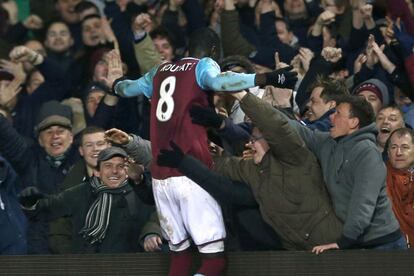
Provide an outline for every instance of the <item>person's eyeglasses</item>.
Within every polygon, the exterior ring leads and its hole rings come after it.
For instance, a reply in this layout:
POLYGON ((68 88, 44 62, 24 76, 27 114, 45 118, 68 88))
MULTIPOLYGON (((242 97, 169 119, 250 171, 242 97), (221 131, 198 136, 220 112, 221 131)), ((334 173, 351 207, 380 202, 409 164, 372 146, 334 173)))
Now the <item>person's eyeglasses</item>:
POLYGON ((256 136, 251 136, 250 141, 251 143, 255 143, 255 142, 264 138, 263 136, 255 137, 256 136))

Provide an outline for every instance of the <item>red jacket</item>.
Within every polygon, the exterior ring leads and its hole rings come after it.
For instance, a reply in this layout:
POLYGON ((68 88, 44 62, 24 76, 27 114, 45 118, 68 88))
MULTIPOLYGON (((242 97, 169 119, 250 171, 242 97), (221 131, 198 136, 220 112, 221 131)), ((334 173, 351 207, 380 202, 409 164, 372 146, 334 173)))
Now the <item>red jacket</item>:
POLYGON ((393 210, 398 221, 399 221, 402 232, 406 235, 407 242, 414 245, 414 172, 410 172, 407 170, 400 170, 393 168, 389 162, 387 164, 387 192, 389 197, 392 202, 393 210))

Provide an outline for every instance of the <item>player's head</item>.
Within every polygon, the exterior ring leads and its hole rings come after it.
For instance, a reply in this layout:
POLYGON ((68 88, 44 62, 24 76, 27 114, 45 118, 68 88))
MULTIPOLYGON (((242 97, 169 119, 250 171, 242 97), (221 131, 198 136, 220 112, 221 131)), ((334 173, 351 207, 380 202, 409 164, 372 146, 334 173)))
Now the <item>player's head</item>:
POLYGON ((221 55, 221 48, 219 36, 210 28, 203 28, 195 32, 190 36, 189 45, 189 56, 197 58, 210 57, 217 61, 221 55))

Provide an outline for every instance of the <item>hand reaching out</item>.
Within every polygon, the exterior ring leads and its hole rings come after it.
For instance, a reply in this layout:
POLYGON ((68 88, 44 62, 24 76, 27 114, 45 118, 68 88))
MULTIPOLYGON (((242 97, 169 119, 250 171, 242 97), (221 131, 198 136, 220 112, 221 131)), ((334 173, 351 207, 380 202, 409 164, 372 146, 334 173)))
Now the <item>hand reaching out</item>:
POLYGON ((114 81, 122 77, 123 73, 122 62, 119 54, 116 50, 112 50, 106 54, 104 58, 108 65, 108 72, 106 77, 101 77, 100 81, 104 82, 110 89, 112 89, 114 81))
POLYGON ((161 250, 162 241, 160 237, 158 235, 154 234, 153 235, 149 235, 145 237, 144 246, 144 250, 147 252, 153 252, 161 250))
POLYGON ((134 32, 135 33, 146 32, 150 32, 152 28, 152 20, 149 14, 145 13, 142 13, 135 17, 135 18, 132 24, 132 29, 134 32))
POLYGON ((9 54, 10 59, 15 62, 28 62, 34 65, 38 65, 42 63, 44 60, 43 56, 35 51, 25 46, 17 46, 13 48, 9 54))
POLYGON ((314 56, 314 54, 311 50, 307 48, 301 47, 299 50, 299 58, 303 68, 305 71, 306 72, 309 70, 310 64, 314 56))
POLYGON ((1 68, 12 74, 14 77, 22 83, 24 83, 26 79, 26 74, 24 70, 23 65, 21 62, 15 63, 17 62, 13 62, 3 59, 1 59, 0 62, 0 68, 1 68))
POLYGON ((367 57, 366 66, 371 69, 378 63, 378 57, 373 48, 373 43, 375 43, 375 40, 373 35, 369 35, 368 41, 366 49, 366 55, 367 57))
POLYGON ((4 82, 0 82, 0 105, 2 105, 10 108, 9 104, 10 104, 13 99, 21 92, 22 87, 20 86, 21 84, 22 83, 15 78, 11 82, 7 84, 4 82))
POLYGON ((113 128, 106 131, 105 132, 105 138, 108 142, 121 145, 126 145, 130 140, 130 136, 126 133, 116 128, 113 128))
POLYGON ((360 9, 359 9, 363 20, 368 20, 372 18, 372 16, 373 6, 370 4, 366 4, 362 6, 361 5, 360 9))
POLYGON ((340 48, 328 47, 324 47, 321 53, 321 55, 326 61, 334 63, 338 62, 342 57, 342 49, 340 48))
POLYGON ((358 73, 361 69, 363 64, 366 62, 367 58, 365 54, 361 53, 356 59, 354 63, 354 74, 358 73))
POLYGON ((43 28, 43 21, 39 16, 32 14, 33 15, 29 15, 24 21, 23 24, 27 29, 32 30, 39 30, 43 28))
POLYGON ((339 247, 337 243, 330 243, 332 244, 328 244, 317 246, 316 246, 312 249, 312 253, 318 254, 317 255, 322 253, 328 250, 335 249, 339 249, 339 247))

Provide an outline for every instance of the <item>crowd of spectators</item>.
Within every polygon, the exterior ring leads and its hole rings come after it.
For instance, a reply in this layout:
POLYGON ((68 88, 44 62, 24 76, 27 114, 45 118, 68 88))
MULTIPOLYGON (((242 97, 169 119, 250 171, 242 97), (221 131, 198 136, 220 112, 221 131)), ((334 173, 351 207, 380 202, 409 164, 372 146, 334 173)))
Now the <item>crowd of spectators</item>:
POLYGON ((211 109, 193 108, 189 111, 194 122, 207 128, 215 165, 211 169, 175 147, 166 153, 169 164, 193 180, 214 197, 221 206, 228 235, 225 242, 227 250, 312 250, 317 253, 332 249, 364 248, 399 249, 409 246, 414 237, 414 61, 414 7, 411 0, 58 0, 32 1, 0 0, 0 225, 0 254, 111 253, 168 250, 162 236, 151 192, 151 138, 149 134, 150 100, 143 95, 127 98, 116 96, 110 74, 117 68, 126 79, 137 79, 164 61, 177 61, 187 55, 189 36, 202 28, 211 28, 219 35, 223 54, 218 62, 223 72, 264 73, 289 66, 299 75, 293 89, 269 86, 252 88, 235 94, 215 93, 211 109))

